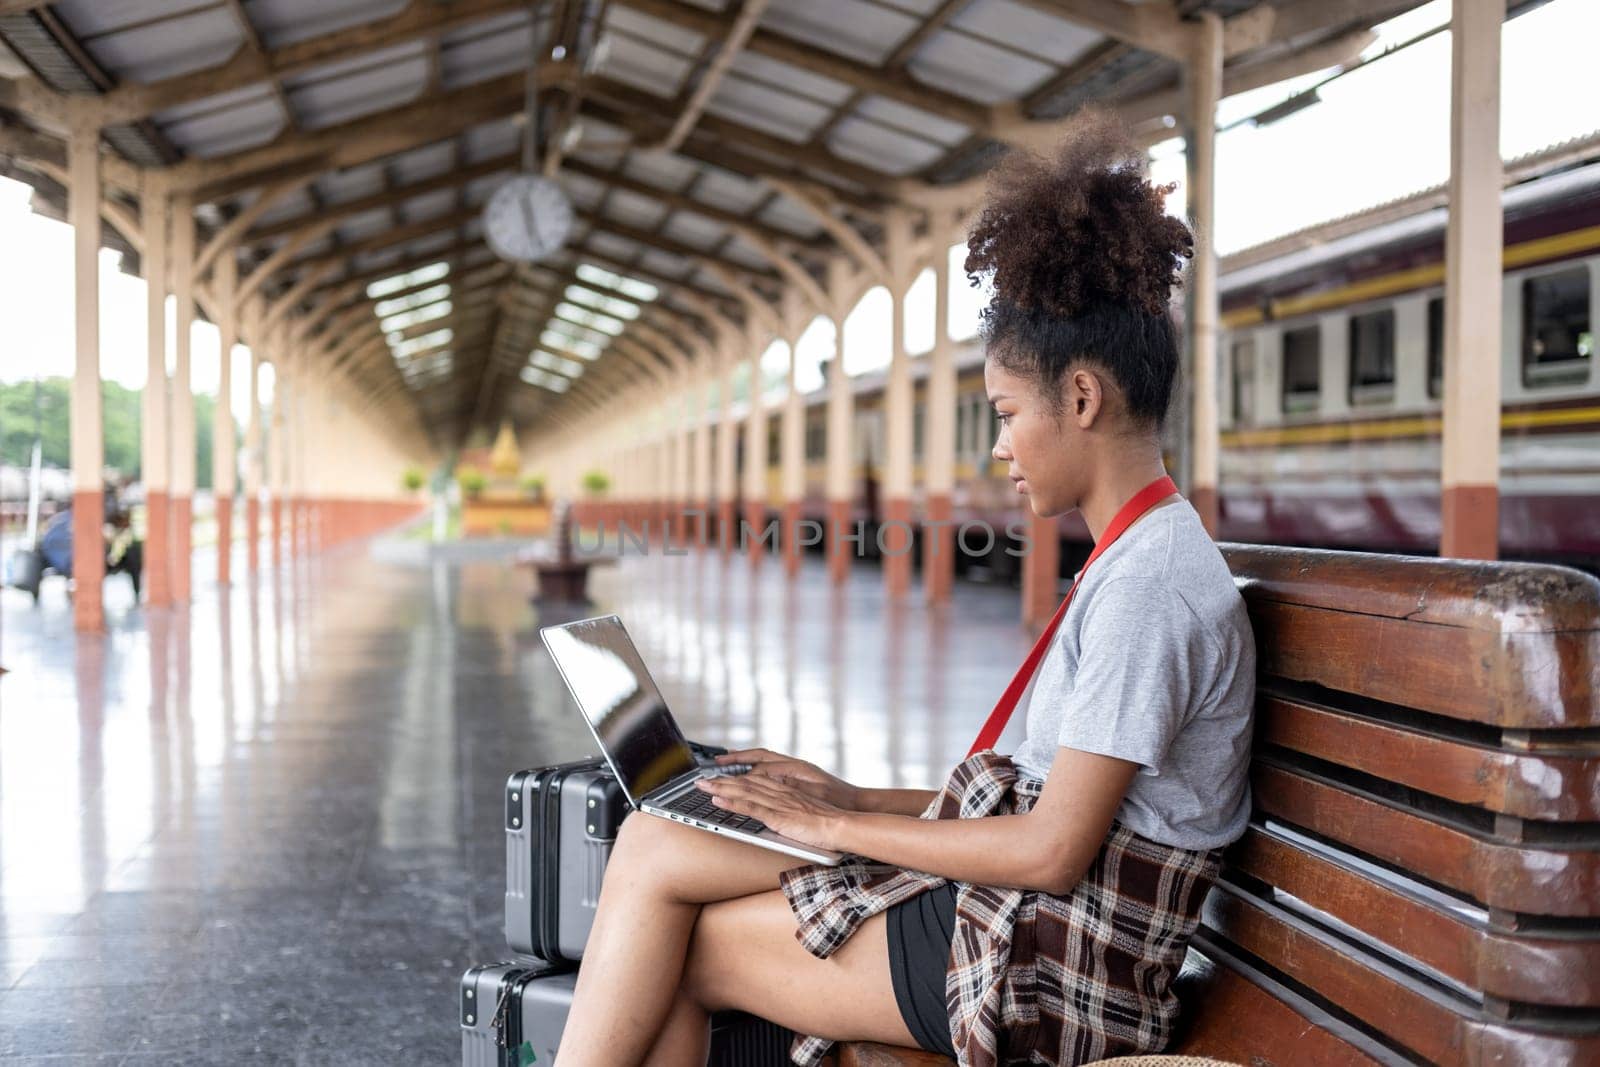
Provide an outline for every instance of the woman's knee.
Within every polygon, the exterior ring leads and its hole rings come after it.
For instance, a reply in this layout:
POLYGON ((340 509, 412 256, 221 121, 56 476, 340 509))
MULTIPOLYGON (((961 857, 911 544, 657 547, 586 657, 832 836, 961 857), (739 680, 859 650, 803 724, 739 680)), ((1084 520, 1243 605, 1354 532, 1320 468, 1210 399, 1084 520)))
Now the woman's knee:
POLYGON ((618 875, 630 878, 639 877, 668 890, 675 884, 676 872, 682 869, 686 856, 692 853, 702 834, 664 819, 643 814, 636 814, 622 822, 607 869, 607 882, 618 875))

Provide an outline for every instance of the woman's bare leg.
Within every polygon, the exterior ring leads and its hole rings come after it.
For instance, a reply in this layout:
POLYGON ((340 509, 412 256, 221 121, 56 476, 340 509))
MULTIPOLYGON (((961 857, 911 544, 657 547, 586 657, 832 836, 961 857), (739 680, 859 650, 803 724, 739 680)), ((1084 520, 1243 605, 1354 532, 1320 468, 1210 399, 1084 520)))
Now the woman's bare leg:
POLYGON ((678 1067, 685 1064, 693 1064, 700 1067, 706 1063, 709 1052, 709 1013, 680 987, 677 991, 667 1018, 654 1044, 643 1062, 645 1067, 678 1067))
POLYGON ((573 1003, 560 1044, 560 1067, 640 1063, 655 1041, 672 1008, 690 937, 703 904, 775 889, 780 872, 800 862, 782 854, 639 813, 624 822, 606 872, 594 928, 587 943, 573 1003))
POLYGON ((649 1067, 702 1067, 706 1059, 709 1012, 730 1009, 747 1011, 801 1032, 845 1040, 870 1040, 905 1046, 915 1046, 895 1000, 888 964, 886 920, 882 914, 866 921, 853 937, 828 960, 813 958, 795 939, 793 914, 781 892, 772 891, 705 906, 695 926, 681 985, 665 1024, 646 1061, 649 1067))

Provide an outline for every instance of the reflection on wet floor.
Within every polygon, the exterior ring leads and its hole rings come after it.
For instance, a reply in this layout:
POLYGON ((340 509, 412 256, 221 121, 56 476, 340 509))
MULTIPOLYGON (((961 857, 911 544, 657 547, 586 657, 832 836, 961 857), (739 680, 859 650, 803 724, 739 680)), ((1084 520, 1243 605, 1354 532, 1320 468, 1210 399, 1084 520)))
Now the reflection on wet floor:
MULTIPOLYGON (((58 589, 37 610, 22 593, 4 592, 0 695, 0 1060, 9 1063, 448 1063, 459 1055, 452 1003, 457 975, 469 964, 505 956, 501 926, 504 851, 498 816, 502 783, 512 769, 587 755, 593 744, 537 637, 537 627, 575 615, 530 607, 528 577, 496 559, 424 563, 352 548, 239 582, 225 594, 203 586, 187 611, 142 611, 119 582, 107 585, 107 637, 76 641, 68 603, 58 589)), ((593 613, 619 611, 690 736, 733 745, 760 744, 795 752, 864 784, 933 785, 959 757, 1028 646, 1011 590, 960 585, 950 606, 884 605, 878 570, 865 566, 841 589, 828 585, 819 561, 788 582, 775 563, 653 554, 595 573, 593 613)))

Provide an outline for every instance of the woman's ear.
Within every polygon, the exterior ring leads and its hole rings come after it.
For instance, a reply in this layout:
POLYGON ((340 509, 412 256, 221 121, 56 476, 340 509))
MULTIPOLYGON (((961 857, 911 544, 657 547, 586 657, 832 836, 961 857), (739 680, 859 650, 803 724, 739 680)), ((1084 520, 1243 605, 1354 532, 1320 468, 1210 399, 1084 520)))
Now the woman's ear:
POLYGON ((1093 425, 1103 409, 1105 398, 1103 384, 1098 374, 1086 367, 1079 367, 1068 373, 1065 385, 1067 413, 1081 429, 1088 429, 1093 425))

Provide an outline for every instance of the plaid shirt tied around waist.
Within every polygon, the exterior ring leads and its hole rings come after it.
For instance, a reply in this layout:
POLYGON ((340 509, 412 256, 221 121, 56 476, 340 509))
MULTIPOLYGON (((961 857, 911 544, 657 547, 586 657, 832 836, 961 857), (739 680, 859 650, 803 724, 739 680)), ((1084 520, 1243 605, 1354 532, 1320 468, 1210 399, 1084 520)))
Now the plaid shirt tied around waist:
MULTIPOLYGON (((1220 867, 1220 850, 1198 851, 1151 842, 1114 821, 1097 857, 1068 895, 957 883, 955 928, 945 984, 952 1038, 960 1067, 996 1067, 1004 1063, 1074 1065, 1118 1055, 1158 1051, 1166 1045, 1180 1007, 1172 988, 1207 893, 1220 867)), ((836 867, 810 865, 783 872, 780 884, 798 920, 796 937, 812 955, 827 959, 871 916, 946 882, 944 878, 853 858, 836 867)), ((1009 758, 984 750, 958 765, 921 818, 944 819, 1025 813, 1036 803, 1044 783, 1019 774, 1009 758)), ((791 1060, 805 1067, 819 1063, 834 1042, 802 1035, 791 1048, 791 1060)))

